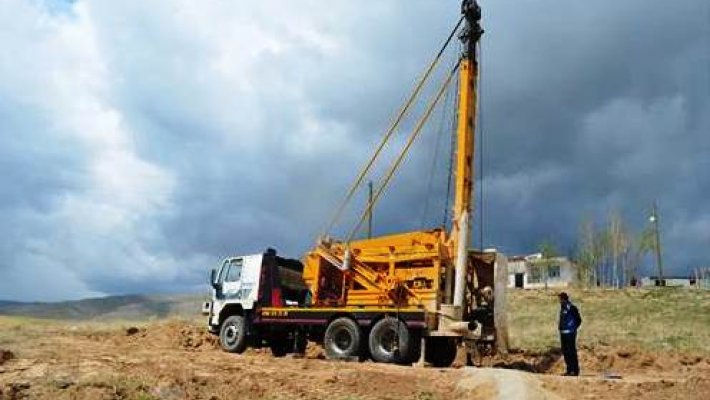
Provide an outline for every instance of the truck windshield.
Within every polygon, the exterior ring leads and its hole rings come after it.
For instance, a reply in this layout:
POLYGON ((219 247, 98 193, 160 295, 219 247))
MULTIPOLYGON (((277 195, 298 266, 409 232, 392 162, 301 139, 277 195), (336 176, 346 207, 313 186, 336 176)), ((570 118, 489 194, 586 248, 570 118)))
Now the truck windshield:
POLYGON ((243 266, 243 258, 237 258, 235 259, 229 259, 224 261, 219 271, 217 282, 221 283, 228 282, 236 282, 240 280, 243 266))

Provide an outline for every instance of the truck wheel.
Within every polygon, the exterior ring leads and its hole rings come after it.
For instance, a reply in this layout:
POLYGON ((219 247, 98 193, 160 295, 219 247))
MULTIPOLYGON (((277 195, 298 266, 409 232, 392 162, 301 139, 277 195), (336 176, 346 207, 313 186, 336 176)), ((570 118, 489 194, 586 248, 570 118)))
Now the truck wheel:
POLYGON ((223 350, 232 353, 242 353, 246 348, 245 321, 244 317, 239 315, 234 315, 227 318, 223 323, 220 330, 219 341, 223 350))
POLYGON ((349 318, 344 317, 334 320, 329 324, 324 336, 324 348, 328 359, 347 359, 358 356, 360 346, 361 336, 360 329, 356 322, 349 318))
POLYGON ((390 317, 386 317, 376 323, 370 332, 369 341, 369 348, 373 359, 378 362, 387 363, 401 363, 409 361, 412 346, 411 341, 411 336, 407 327, 403 322, 395 318, 390 317))
POLYGON ((273 338, 269 341, 269 346, 274 357, 283 357, 287 354, 293 350, 293 341, 284 335, 285 336, 277 336, 273 338))
POLYGON ((456 357, 457 351, 457 343, 456 339, 447 337, 430 337, 425 344, 425 361, 438 368, 443 368, 451 366, 456 357))

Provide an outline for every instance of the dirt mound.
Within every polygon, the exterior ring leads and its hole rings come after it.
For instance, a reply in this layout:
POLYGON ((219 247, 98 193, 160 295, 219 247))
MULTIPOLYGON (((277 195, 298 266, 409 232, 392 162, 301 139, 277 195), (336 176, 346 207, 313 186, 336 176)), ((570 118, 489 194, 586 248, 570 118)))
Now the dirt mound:
MULTIPOLYGON (((95 341, 109 341, 117 345, 123 345, 130 344, 153 348, 194 351, 205 351, 219 349, 218 337, 208 332, 205 327, 179 321, 152 324, 144 327, 137 327, 133 326, 116 331, 110 334, 92 334, 86 338, 95 341)), ((321 346, 309 341, 306 351, 305 358, 312 359, 325 359, 325 353, 321 346)), ((263 348, 248 348, 245 354, 262 354, 270 356, 271 352, 267 346, 263 348)))
POLYGON ((710 359, 700 355, 676 352, 653 352, 632 347, 621 348, 599 345, 595 347, 583 346, 580 350, 580 362, 587 370, 604 373, 610 371, 629 372, 661 372, 670 369, 677 370, 702 369, 710 366, 710 359))
POLYGON ((168 348, 192 351, 209 350, 218 348, 218 344, 217 337, 209 333, 206 328, 179 321, 172 321, 170 322, 155 324, 143 328, 130 327, 113 336, 113 341, 118 344, 127 343, 139 343, 144 346, 149 346, 157 348, 168 348))
POLYGON ((646 400, 653 399, 663 400, 670 399, 706 399, 710 389, 710 378, 696 375, 687 377, 680 377, 676 376, 668 378, 663 377, 639 376, 611 380, 607 379, 575 379, 574 384, 570 384, 568 378, 549 376, 543 378, 545 388, 553 391, 564 398, 579 398, 581 393, 587 398, 626 399, 642 399, 646 400))
POLYGON ((165 324, 156 325, 149 328, 146 332, 146 338, 152 341, 159 341, 167 345, 172 348, 177 348, 185 350, 210 350, 218 347, 217 337, 211 334, 203 327, 199 327, 179 322, 173 322, 165 324))
POLYGON ((535 373, 554 373, 561 368, 561 362, 562 354, 560 348, 552 348, 545 352, 541 352, 513 349, 506 355, 502 355, 498 354, 492 357, 483 359, 483 366, 507 369, 515 369, 535 373))
MULTIPOLYGON (((595 346, 597 347, 582 345, 578 352, 581 369, 586 373, 605 374, 611 372, 627 373, 648 372, 659 372, 670 369, 679 370, 710 370, 710 359, 697 354, 667 353, 657 353, 645 351, 630 347, 620 348, 602 345, 595 346)), ((543 352, 512 350, 507 356, 497 355, 484 361, 484 366, 490 366, 498 368, 513 369, 536 373, 559 374, 563 373, 565 369, 561 351, 559 348, 552 348, 543 352)))
POLYGON ((313 359, 325 359, 325 353, 324 349, 320 346, 312 342, 309 342, 306 348, 306 358, 313 359))

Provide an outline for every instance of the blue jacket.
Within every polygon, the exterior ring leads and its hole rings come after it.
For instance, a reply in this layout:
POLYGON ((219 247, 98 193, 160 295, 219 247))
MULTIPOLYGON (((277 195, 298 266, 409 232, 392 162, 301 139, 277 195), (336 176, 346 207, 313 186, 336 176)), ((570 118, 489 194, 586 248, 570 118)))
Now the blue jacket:
POLYGON ((575 333, 581 324, 582 323, 582 319, 576 306, 568 301, 560 305, 561 307, 559 317, 559 329, 560 333, 564 334, 575 333))

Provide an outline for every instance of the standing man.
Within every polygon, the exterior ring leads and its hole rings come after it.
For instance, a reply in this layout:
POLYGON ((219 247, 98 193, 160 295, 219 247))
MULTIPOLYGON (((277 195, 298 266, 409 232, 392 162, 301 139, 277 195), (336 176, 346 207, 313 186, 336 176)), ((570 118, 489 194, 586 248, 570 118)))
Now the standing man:
POLYGON ((559 295, 560 304, 561 306, 559 318, 559 326, 561 346, 566 366, 566 371, 565 376, 578 376, 580 371, 578 361, 576 345, 576 341, 577 331, 582 322, 580 314, 576 306, 572 304, 567 293, 561 292, 559 295))

